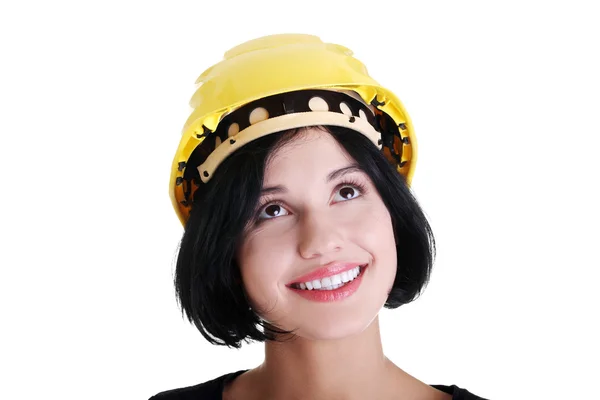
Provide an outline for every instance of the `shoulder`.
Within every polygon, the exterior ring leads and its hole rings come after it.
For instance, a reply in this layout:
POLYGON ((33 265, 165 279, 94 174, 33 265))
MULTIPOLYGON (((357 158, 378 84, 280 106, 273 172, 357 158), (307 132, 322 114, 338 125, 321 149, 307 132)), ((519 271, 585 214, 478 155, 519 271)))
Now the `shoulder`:
POLYGON ((160 392, 150 398, 149 400, 217 400, 221 400, 223 388, 227 381, 234 378, 246 370, 242 370, 240 371, 234 372, 219 376, 213 379, 196 385, 172 389, 160 392))
POLYGON ((468 391, 467 389, 461 388, 455 385, 429 385, 448 394, 452 394, 452 400, 488 400, 484 398, 476 395, 468 391))

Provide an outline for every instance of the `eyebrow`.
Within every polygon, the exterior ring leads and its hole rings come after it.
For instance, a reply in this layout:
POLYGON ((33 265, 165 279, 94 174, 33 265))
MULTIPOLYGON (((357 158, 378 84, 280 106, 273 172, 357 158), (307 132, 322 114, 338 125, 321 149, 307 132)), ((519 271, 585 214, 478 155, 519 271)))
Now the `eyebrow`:
MULTIPOLYGON (((328 174, 326 180, 327 184, 333 180, 354 172, 365 172, 358 164, 355 163, 348 166, 335 170, 328 174)), ((280 185, 269 187, 261 189, 261 195, 272 194, 287 193, 287 187, 280 185)))

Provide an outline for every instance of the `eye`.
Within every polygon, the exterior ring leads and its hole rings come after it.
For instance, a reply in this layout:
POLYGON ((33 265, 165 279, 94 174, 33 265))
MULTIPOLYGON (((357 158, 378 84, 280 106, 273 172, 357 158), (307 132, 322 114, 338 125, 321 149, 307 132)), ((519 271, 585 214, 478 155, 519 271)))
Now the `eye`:
POLYGON ((268 219, 272 219, 281 216, 290 214, 281 204, 277 203, 271 203, 263 207, 258 216, 258 220, 268 219))
POLYGON ((361 189, 360 189, 354 185, 345 185, 339 189, 338 190, 336 196, 337 198, 337 195, 341 196, 341 199, 335 199, 335 201, 344 201, 353 199, 357 197, 361 194, 361 189))

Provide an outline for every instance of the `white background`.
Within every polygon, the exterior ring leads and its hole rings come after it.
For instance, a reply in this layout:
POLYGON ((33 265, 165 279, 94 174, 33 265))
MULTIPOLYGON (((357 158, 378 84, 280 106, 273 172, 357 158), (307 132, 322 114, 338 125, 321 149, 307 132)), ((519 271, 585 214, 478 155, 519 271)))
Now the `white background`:
POLYGON ((396 364, 427 384, 454 384, 491 399, 598 398, 598 325, 599 211, 597 146, 600 132, 600 17, 592 2, 532 2, 272 1, 246 2, 165 2, 101 1, 3 2, 0 8, 0 166, 2 197, 0 211, 0 286, 1 306, 0 389, 6 399, 145 399, 162 390, 195 384, 238 369, 254 367, 262 361, 262 344, 252 344, 240 350, 212 347, 178 312, 171 280, 181 228, 168 198, 169 172, 198 74, 220 60, 226 50, 249 39, 273 33, 309 33, 351 48, 377 81, 396 92, 411 115, 418 136, 419 156, 413 189, 432 223, 439 251, 431 282, 420 299, 397 310, 381 312, 384 351, 396 364))

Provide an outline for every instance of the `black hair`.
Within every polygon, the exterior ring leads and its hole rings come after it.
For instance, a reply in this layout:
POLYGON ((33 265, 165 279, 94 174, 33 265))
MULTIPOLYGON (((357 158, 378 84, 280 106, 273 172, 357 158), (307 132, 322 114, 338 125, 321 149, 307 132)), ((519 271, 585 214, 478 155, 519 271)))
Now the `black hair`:
MULTIPOLYGON (((299 128, 268 135, 247 144, 225 159, 215 172, 210 181, 205 184, 196 179, 198 189, 194 192, 191 210, 180 245, 174 280, 177 299, 182 311, 211 344, 240 348, 241 342, 275 340, 294 332, 283 330, 264 321, 251 307, 242 282, 240 270, 235 258, 236 250, 240 245, 245 228, 255 215, 263 182, 264 170, 271 154, 307 129, 299 128)), ((332 135, 336 140, 369 176, 390 214, 396 242, 398 267, 394 283, 384 307, 393 310, 416 299, 428 283, 435 256, 435 239, 427 219, 407 185, 405 179, 370 140, 360 133, 343 127, 327 126, 320 128, 332 135)), ((193 173, 197 170, 190 161, 186 169, 193 173)))

